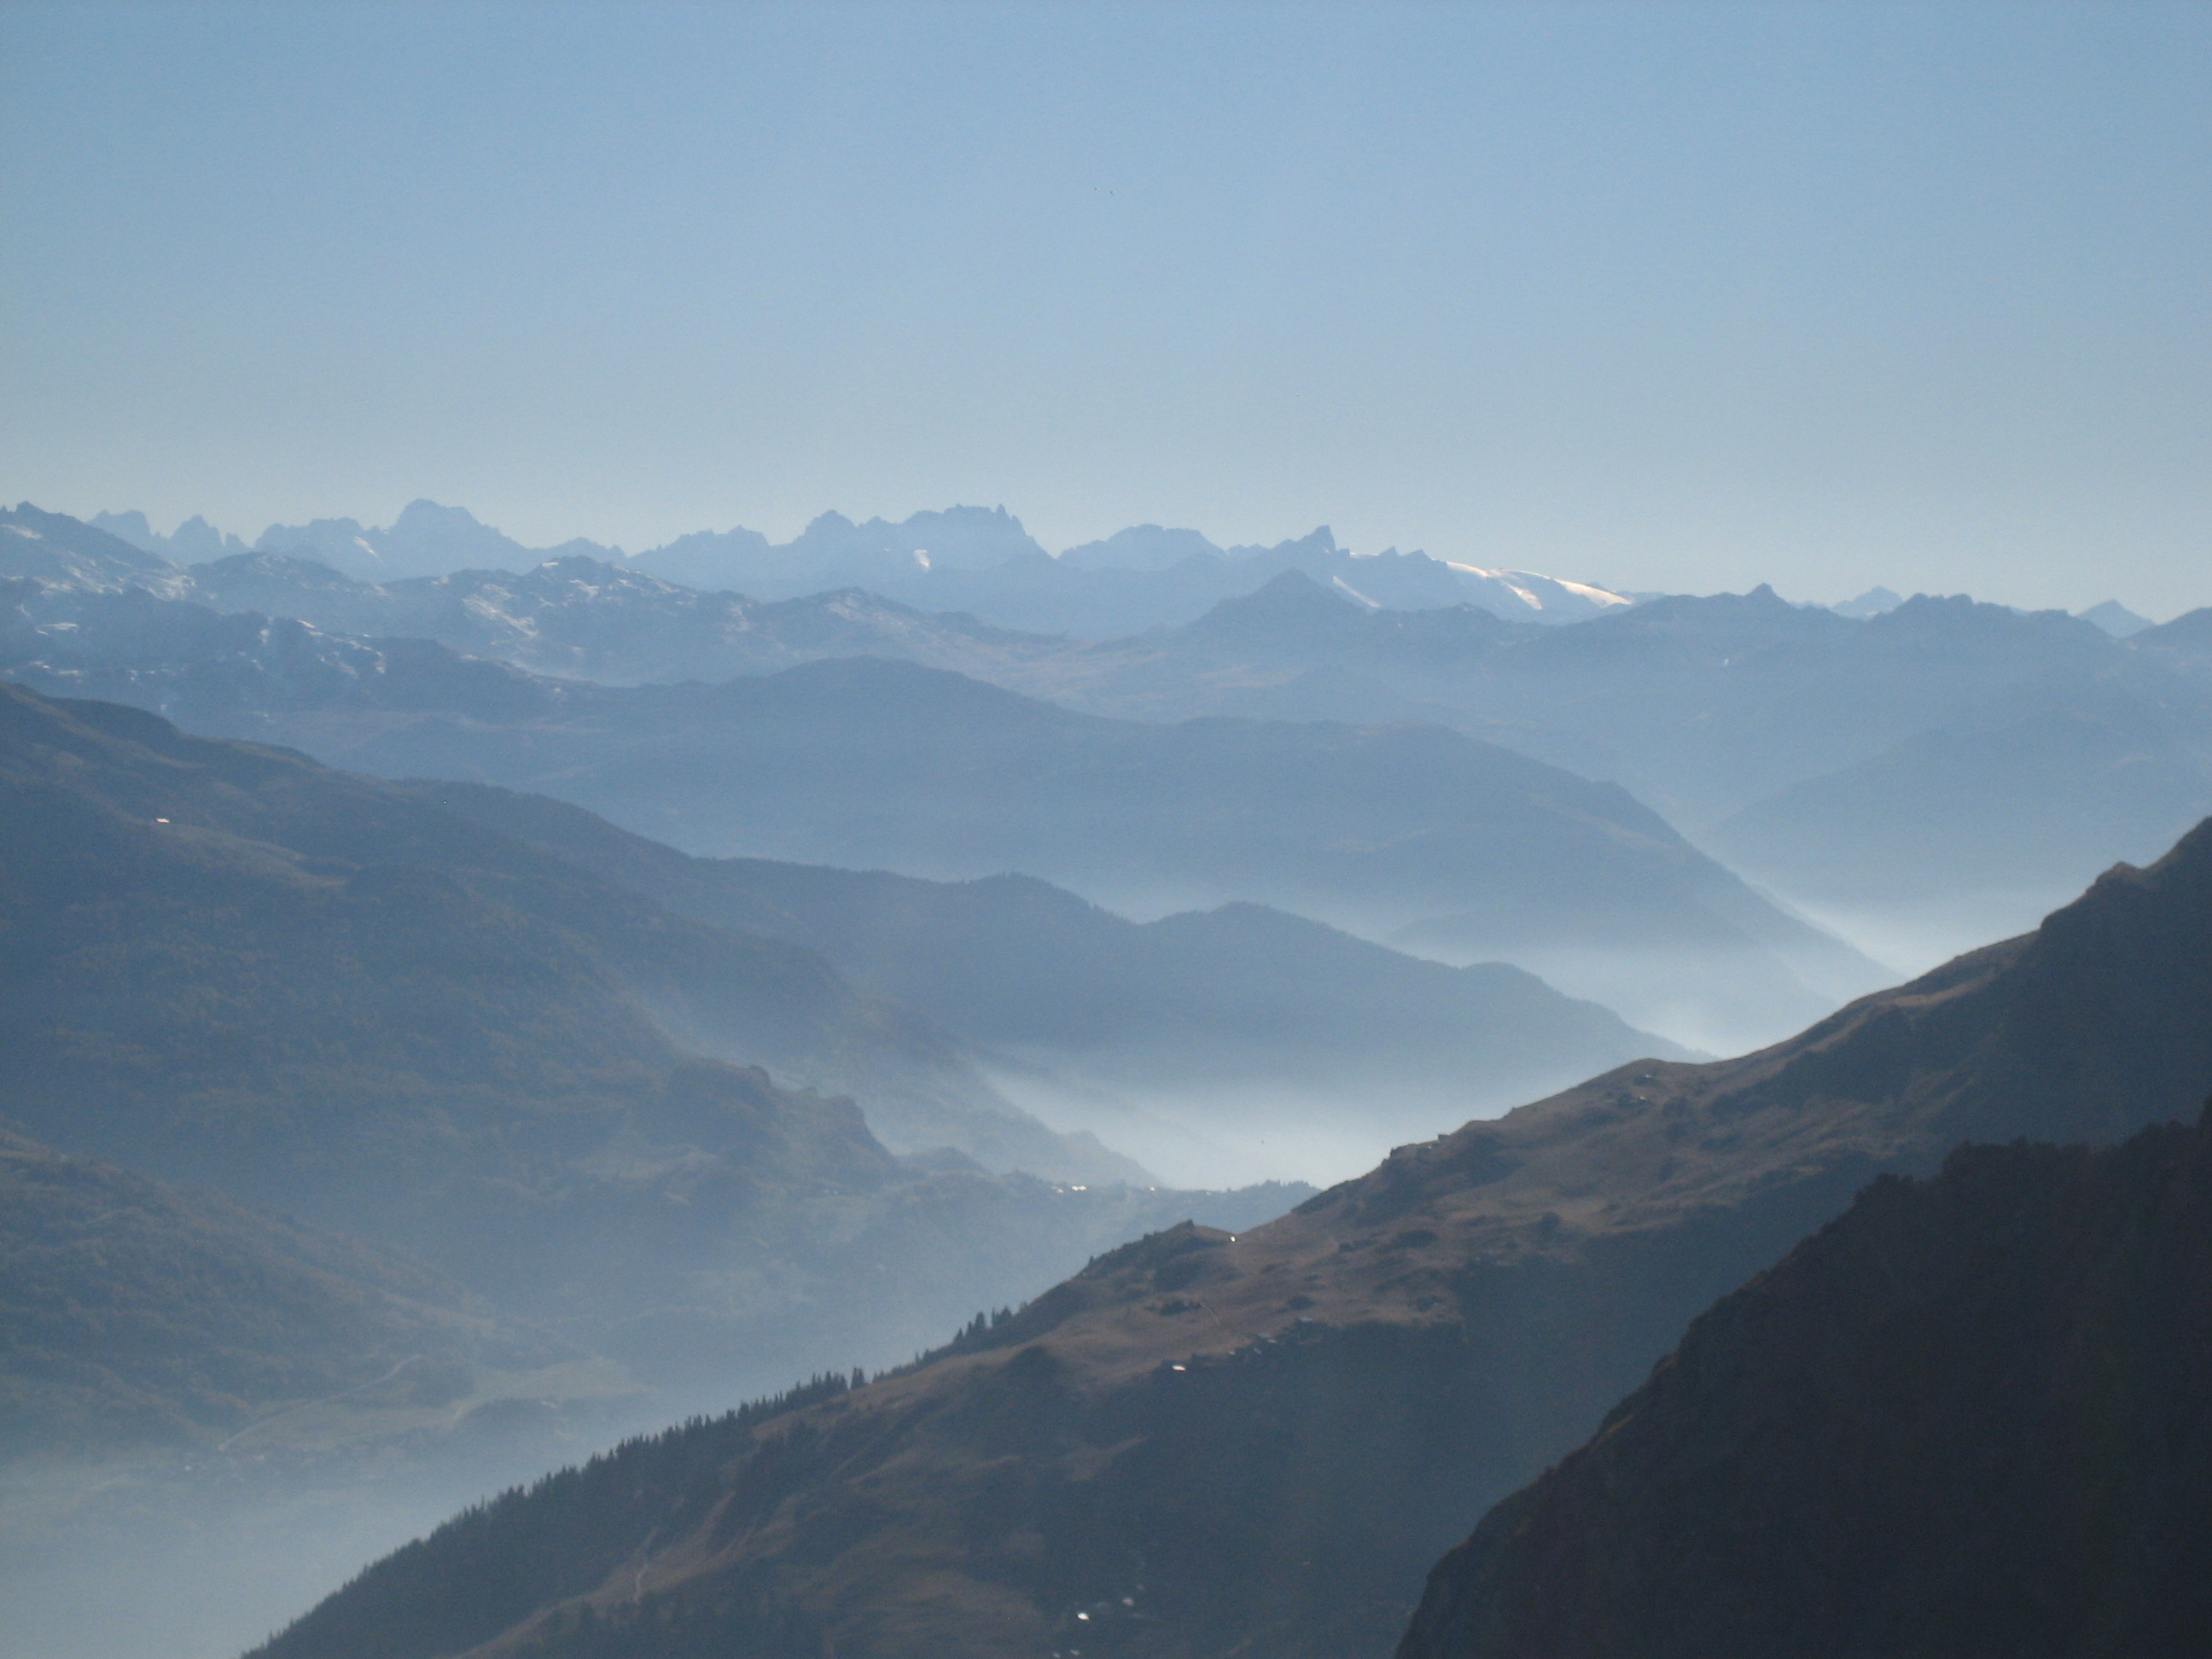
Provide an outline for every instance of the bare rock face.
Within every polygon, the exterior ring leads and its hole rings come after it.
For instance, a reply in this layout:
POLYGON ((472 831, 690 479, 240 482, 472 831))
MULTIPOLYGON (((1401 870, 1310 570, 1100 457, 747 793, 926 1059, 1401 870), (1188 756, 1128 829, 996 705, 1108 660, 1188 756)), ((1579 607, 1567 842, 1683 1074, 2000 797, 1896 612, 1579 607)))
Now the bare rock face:
POLYGON ((2212 1650, 2212 1108, 2196 1129, 2163 1126, 2107 1150, 2021 1144, 1960 1150, 1932 1182, 1887 1177, 1869 1187, 1850 1212, 1707 1314, 1583 1449, 1495 1509, 1437 1569, 1400 1659, 1656 1659, 1674 1656, 2179 1656, 2212 1650))

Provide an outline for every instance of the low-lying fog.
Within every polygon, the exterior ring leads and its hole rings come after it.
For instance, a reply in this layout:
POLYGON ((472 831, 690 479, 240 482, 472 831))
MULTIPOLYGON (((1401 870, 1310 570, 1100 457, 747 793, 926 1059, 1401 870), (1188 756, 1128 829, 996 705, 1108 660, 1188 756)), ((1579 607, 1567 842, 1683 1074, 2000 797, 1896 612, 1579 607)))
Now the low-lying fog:
POLYGON ((1789 896, 1788 902, 1810 921, 1896 970, 1899 981, 1915 978, 1969 951, 2034 930, 2047 915, 2079 897, 2081 887, 1973 891, 1909 901, 1854 901, 1789 896))

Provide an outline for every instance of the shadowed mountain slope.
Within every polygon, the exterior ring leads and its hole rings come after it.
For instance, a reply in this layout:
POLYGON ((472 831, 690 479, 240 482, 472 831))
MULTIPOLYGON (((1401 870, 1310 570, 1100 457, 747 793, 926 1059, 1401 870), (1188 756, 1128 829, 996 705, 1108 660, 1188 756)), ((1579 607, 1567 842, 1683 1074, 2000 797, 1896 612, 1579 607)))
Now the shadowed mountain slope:
MULTIPOLYGON (((1164 1170, 1179 1133, 1215 1133, 1240 1146, 1288 1120, 1358 1139, 1366 1156, 1644 1054, 1686 1057, 1664 1040, 1633 1030, 1600 1006, 1568 1000, 1521 970, 1495 963, 1455 968, 1404 956, 1297 917, 1243 903, 1137 925, 1032 878, 1000 876, 958 884, 752 860, 698 860, 625 832, 565 802, 471 784, 406 785, 443 809, 532 842, 686 915, 816 948, 864 989, 894 999, 1005 1056, 1048 1068, 1030 1086, 1049 1093, 1061 1079, 1083 1086, 1055 1094, 1060 1110, 1164 1170), (1087 1098, 1081 1087, 1112 1091, 1110 1099, 1087 1098), (1157 1104, 1155 1115, 1116 1102, 1157 1104)), ((1250 1156, 1193 1147, 1189 1158, 1250 1156)))
POLYGON ((449 1407, 458 1421, 487 1372, 531 1373, 580 1356, 571 1346, 497 1319, 487 1304, 416 1261, 238 1205, 211 1192, 180 1190, 94 1160, 75 1158, 0 1129, 0 1459, 234 1440, 257 1422, 335 1395, 361 1401, 381 1382, 395 1404, 449 1407))
POLYGON ((1589 1444, 1494 1510, 1435 1571, 1400 1659, 1702 1659, 1789 1654, 1807 1659, 2196 1655, 2212 1645, 2212 1109, 2196 1127, 2157 1127, 2113 1149, 1973 1146, 1954 1154, 1935 1181, 1879 1180, 1838 1220, 1705 1315, 1589 1444))
POLYGON ((1018 871, 1067 886, 1115 909, 1153 915, 1242 899, 1271 905, 1455 960, 1510 960, 1648 1026, 1653 959, 1666 962, 1662 1012, 1730 1032, 1808 1017, 1824 1003, 1797 975, 1842 992, 1879 981, 1879 969, 1745 887, 1625 793, 1441 728, 1204 720, 1165 726, 1085 716, 913 664, 854 658, 710 687, 567 688, 546 714, 525 719, 330 707, 275 720, 274 730, 332 761, 388 775, 427 775, 525 787, 561 797, 691 852, 890 869, 944 880, 1018 871))
POLYGON ((875 1139, 853 1102, 789 1089, 686 1044, 741 1053, 776 1044, 904 1090, 904 1112, 1111 1173, 1127 1165, 1086 1139, 1054 1135, 993 1097, 924 1022, 858 995, 811 951, 686 921, 530 846, 288 752, 185 737, 147 713, 112 705, 57 703, 0 686, 0 922, 9 941, 0 1018, 0 1080, 15 1120, 54 1146, 198 1183, 411 1250, 509 1310, 556 1320, 580 1341, 667 1377, 711 1370, 757 1380, 902 1358, 976 1307, 1019 1298, 1109 1243, 1193 1212, 1237 1222, 1257 1219, 1298 1196, 1280 1188, 1217 1195, 987 1173, 960 1156, 902 1162, 875 1139))
POLYGON ((1115 908, 1151 915, 1242 900, 1273 905, 1455 963, 1503 958, 1681 1040, 1722 1049, 1770 1036, 1884 978, 1881 969, 1749 890, 1623 793, 1437 727, 1201 720, 1165 726, 1073 714, 941 671, 866 658, 823 661, 720 685, 607 687, 530 675, 420 641, 372 640, 129 592, 73 594, 21 588, 0 624, 0 669, 47 692, 130 701, 204 729, 300 745, 329 762, 388 775, 425 775, 528 787, 568 799, 693 852, 895 869, 940 880, 1018 872, 1059 883, 1115 908))
POLYGON ((690 1429, 616 1453, 592 1474, 506 1499, 374 1567, 263 1650, 272 1659, 479 1656, 878 1656, 915 1653, 1380 1656, 1397 1641, 1430 1565, 1495 1502, 1577 1443, 1704 1308, 1838 1213, 1874 1175, 1930 1172, 1961 1139, 2115 1139, 2195 1109, 2212 1081, 2212 826, 2200 827, 2151 869, 2118 868, 2033 935, 1984 949, 1910 985, 1861 1000, 1786 1044, 1729 1062, 1631 1066, 1504 1118, 1395 1152, 1381 1168, 1239 1237, 1183 1228, 1117 1250, 1010 1318, 869 1388, 752 1424, 690 1429), (471 1586, 506 1583, 528 1561, 526 1592, 483 1597, 471 1586))
POLYGON ((374 781, 330 772, 294 755, 184 738, 162 722, 114 706, 52 704, 10 689, 0 708, 0 759, 14 908, 38 924, 15 962, 22 990, 9 1023, 24 1033, 11 1060, 18 1079, 60 1066, 76 1079, 53 1087, 100 1096, 146 1053, 165 1085, 175 1056, 210 1052, 198 1004, 215 996, 163 943, 196 924, 216 965, 252 975, 233 996, 255 1036, 216 1053, 221 1064, 285 1071, 331 1054, 408 1075, 418 1024, 436 1006, 468 1010, 502 1033, 483 1055, 441 1053, 486 1082, 559 1096, 673 1062, 669 1033, 696 1052, 784 1069, 815 1085, 867 1093, 886 1133, 908 1149, 952 1144, 1003 1167, 1018 1161, 1045 1174, 1111 1174, 1110 1158, 1059 1140, 991 1093, 941 1035, 913 1016, 857 994, 811 951, 682 920, 586 872, 374 781), (401 981, 349 927, 398 928, 421 965, 401 981), (131 1039, 101 1048, 29 1033, 77 1030, 85 1024, 131 1039), (128 982, 110 969, 117 951, 143 956, 128 982), (350 1012, 398 995, 370 1018, 350 1012))

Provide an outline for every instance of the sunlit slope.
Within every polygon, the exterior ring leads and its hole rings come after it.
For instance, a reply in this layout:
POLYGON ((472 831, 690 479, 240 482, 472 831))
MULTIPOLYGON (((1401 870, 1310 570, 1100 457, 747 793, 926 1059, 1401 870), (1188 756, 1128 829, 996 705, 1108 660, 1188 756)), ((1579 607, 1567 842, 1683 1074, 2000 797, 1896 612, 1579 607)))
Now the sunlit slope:
POLYGON ((2120 1147, 1979 1146, 1956 1152, 1934 1182, 1882 1181, 1864 1190, 1850 1212, 1707 1313, 1589 1445, 1497 1508, 1434 1572, 1400 1659, 1672 1659, 1709 1655, 2184 1655, 2212 1646, 2212 1112, 2196 1125, 2149 1128, 2120 1147))
POLYGON ((1431 1565, 1497 1500, 1583 1438, 1697 1313, 1841 1210, 1873 1175, 1931 1170, 1961 1139, 2112 1139, 2197 1108, 2212 1078, 2212 827, 2201 827, 2151 869, 2116 869, 2039 930, 1862 1001, 1776 1048, 1727 1063, 1638 1066, 1390 1158, 1381 1168, 1242 1237, 1184 1229, 1130 1246, 914 1371, 735 1432, 705 1428, 619 1454, 594 1477, 505 1501, 374 1569, 265 1650, 271 1659, 459 1653, 617 1656, 977 1653, 1383 1655, 1397 1641, 1431 1565), (526 1558, 532 1575, 527 1608, 473 1592, 526 1558))

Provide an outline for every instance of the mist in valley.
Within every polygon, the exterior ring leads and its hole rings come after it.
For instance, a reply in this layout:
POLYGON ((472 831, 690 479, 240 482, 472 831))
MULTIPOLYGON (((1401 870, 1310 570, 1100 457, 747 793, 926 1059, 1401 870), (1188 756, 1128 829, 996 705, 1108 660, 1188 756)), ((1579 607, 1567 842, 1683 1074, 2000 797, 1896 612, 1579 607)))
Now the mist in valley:
POLYGON ((1666 1651, 2178 1653, 2212 1650, 2211 1443, 2212 1231, 2212 608, 2203 467, 2212 21, 2188 7, 747 7, 83 5, 0 9, 0 1659, 896 1659, 1641 1658, 1666 1651))

